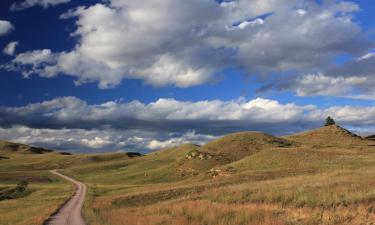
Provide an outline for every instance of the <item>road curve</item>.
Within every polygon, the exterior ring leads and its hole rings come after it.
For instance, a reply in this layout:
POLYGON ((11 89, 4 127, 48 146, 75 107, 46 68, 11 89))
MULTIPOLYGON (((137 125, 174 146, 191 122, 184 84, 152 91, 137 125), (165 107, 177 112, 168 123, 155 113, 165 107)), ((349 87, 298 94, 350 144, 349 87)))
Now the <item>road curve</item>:
POLYGON ((86 193, 86 185, 74 179, 64 175, 60 173, 56 170, 51 170, 50 172, 72 183, 77 187, 75 193, 67 203, 54 215, 44 224, 48 225, 87 225, 82 216, 81 213, 86 193))

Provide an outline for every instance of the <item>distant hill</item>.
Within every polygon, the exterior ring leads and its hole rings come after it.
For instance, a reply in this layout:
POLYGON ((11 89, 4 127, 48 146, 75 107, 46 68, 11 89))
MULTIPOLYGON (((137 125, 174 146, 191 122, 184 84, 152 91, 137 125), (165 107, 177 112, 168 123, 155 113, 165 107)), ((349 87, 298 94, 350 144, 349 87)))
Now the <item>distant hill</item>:
POLYGON ((369 137, 368 135, 365 139, 373 141, 375 141, 375 135, 370 135, 369 137))
POLYGON ((339 126, 335 125, 330 125, 332 126, 328 126, 309 131, 295 134, 290 136, 285 137, 286 139, 304 144, 321 145, 341 145, 360 144, 364 143, 365 139, 339 126))
MULTIPOLYGON (((34 147, 23 144, 14 143, 5 141, 0 141, 0 152, 16 153, 27 154, 43 154, 55 152, 52 150, 39 147, 34 147)), ((60 153, 65 155, 71 153, 62 152, 60 153)))

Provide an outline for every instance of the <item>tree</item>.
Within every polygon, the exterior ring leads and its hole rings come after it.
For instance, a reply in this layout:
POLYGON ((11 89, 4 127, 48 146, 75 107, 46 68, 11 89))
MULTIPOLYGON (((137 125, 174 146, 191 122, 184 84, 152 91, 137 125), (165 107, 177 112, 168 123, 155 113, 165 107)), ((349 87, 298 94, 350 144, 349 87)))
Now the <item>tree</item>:
POLYGON ((336 124, 335 120, 329 116, 326 118, 325 125, 325 126, 329 126, 334 125, 336 124))

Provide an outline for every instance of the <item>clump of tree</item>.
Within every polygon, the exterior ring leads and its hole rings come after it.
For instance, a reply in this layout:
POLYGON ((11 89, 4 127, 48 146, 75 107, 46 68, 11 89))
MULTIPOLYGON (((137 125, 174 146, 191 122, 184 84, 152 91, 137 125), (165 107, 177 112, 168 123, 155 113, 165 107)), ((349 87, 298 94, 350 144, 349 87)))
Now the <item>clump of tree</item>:
POLYGON ((336 124, 335 120, 329 116, 326 118, 325 125, 325 126, 329 126, 334 125, 336 124))
POLYGON ((22 193, 26 191, 27 189, 28 184, 29 184, 27 180, 20 180, 22 181, 18 182, 16 189, 16 190, 18 193, 22 193))
POLYGON ((0 190, 0 201, 3 200, 15 199, 23 197, 31 193, 28 189, 28 184, 29 184, 27 180, 21 180, 17 185, 15 188, 6 188, 2 190, 0 190))

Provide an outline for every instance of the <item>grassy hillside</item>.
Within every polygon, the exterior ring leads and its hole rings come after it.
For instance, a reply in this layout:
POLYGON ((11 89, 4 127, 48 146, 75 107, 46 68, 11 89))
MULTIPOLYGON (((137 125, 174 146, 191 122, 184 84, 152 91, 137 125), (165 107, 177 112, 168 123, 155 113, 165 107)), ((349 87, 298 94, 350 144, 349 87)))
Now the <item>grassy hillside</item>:
POLYGON ((66 172, 88 183, 90 188, 85 213, 90 223, 95 225, 138 224, 349 224, 367 224, 375 219, 375 193, 372 187, 374 181, 375 163, 375 149, 372 142, 363 139, 337 126, 331 126, 283 138, 279 138, 256 132, 246 132, 233 134, 207 144, 203 146, 185 145, 152 153, 142 157, 119 162, 109 162, 93 165, 69 167, 66 172))
POLYGON ((327 126, 318 129, 297 134, 286 137, 285 138, 289 140, 295 141, 307 145, 313 145, 316 147, 327 147, 331 146, 334 147, 339 146, 348 147, 352 146, 356 147, 360 145, 366 145, 367 142, 361 137, 339 126, 335 125, 327 126))
POLYGON ((25 145, 1 141, 0 146, 0 194, 3 198, 0 202, 1 221, 0 224, 23 225, 40 225, 66 201, 72 193, 73 187, 69 184, 56 177, 52 176, 47 169, 63 167, 73 160, 69 156, 46 149, 32 147, 25 145), (24 191, 17 191, 17 184, 22 181, 28 181, 28 184, 24 191))
POLYGON ((40 225, 64 203, 72 194, 74 190, 71 184, 51 174, 48 170, 57 169, 63 169, 75 166, 87 166, 88 170, 101 165, 113 166, 117 163, 130 158, 139 157, 139 154, 133 153, 92 154, 75 154, 75 155, 19 144, 1 141, 0 146, 0 198, 5 197, 0 200, 0 210, 1 214, 0 225, 40 225), (17 184, 21 181, 28 181, 27 190, 23 193, 16 193, 17 184))
POLYGON ((8 142, 4 141, 0 141, 0 151, 3 152, 13 153, 26 154, 40 154, 51 153, 52 151, 52 150, 41 148, 33 147, 26 145, 8 142))
MULTIPOLYGON (((339 126, 330 126, 282 138, 258 132, 246 132, 232 134, 202 146, 187 144, 151 153, 143 156, 129 153, 122 153, 87 155, 63 155, 53 152, 41 154, 17 153, 7 150, 0 153, 3 158, 0 162, 0 182, 3 188, 14 186, 18 180, 25 177, 32 180, 30 187, 34 190, 30 195, 14 201, 15 205, 32 198, 41 207, 35 199, 39 197, 41 203, 47 199, 56 199, 51 204, 57 206, 69 193, 71 187, 48 173, 49 169, 64 168, 64 172, 88 184, 89 188, 84 214, 91 225, 154 224, 204 224, 208 225, 253 224, 277 225, 356 224, 371 224, 375 219, 375 142, 357 136, 339 126), (56 193, 55 188, 61 189, 56 193)), ((0 201, 0 211, 2 205, 5 201, 0 201)), ((11 220, 10 210, 7 219, 11 220)), ((13 224, 23 224, 21 221, 13 224)))

